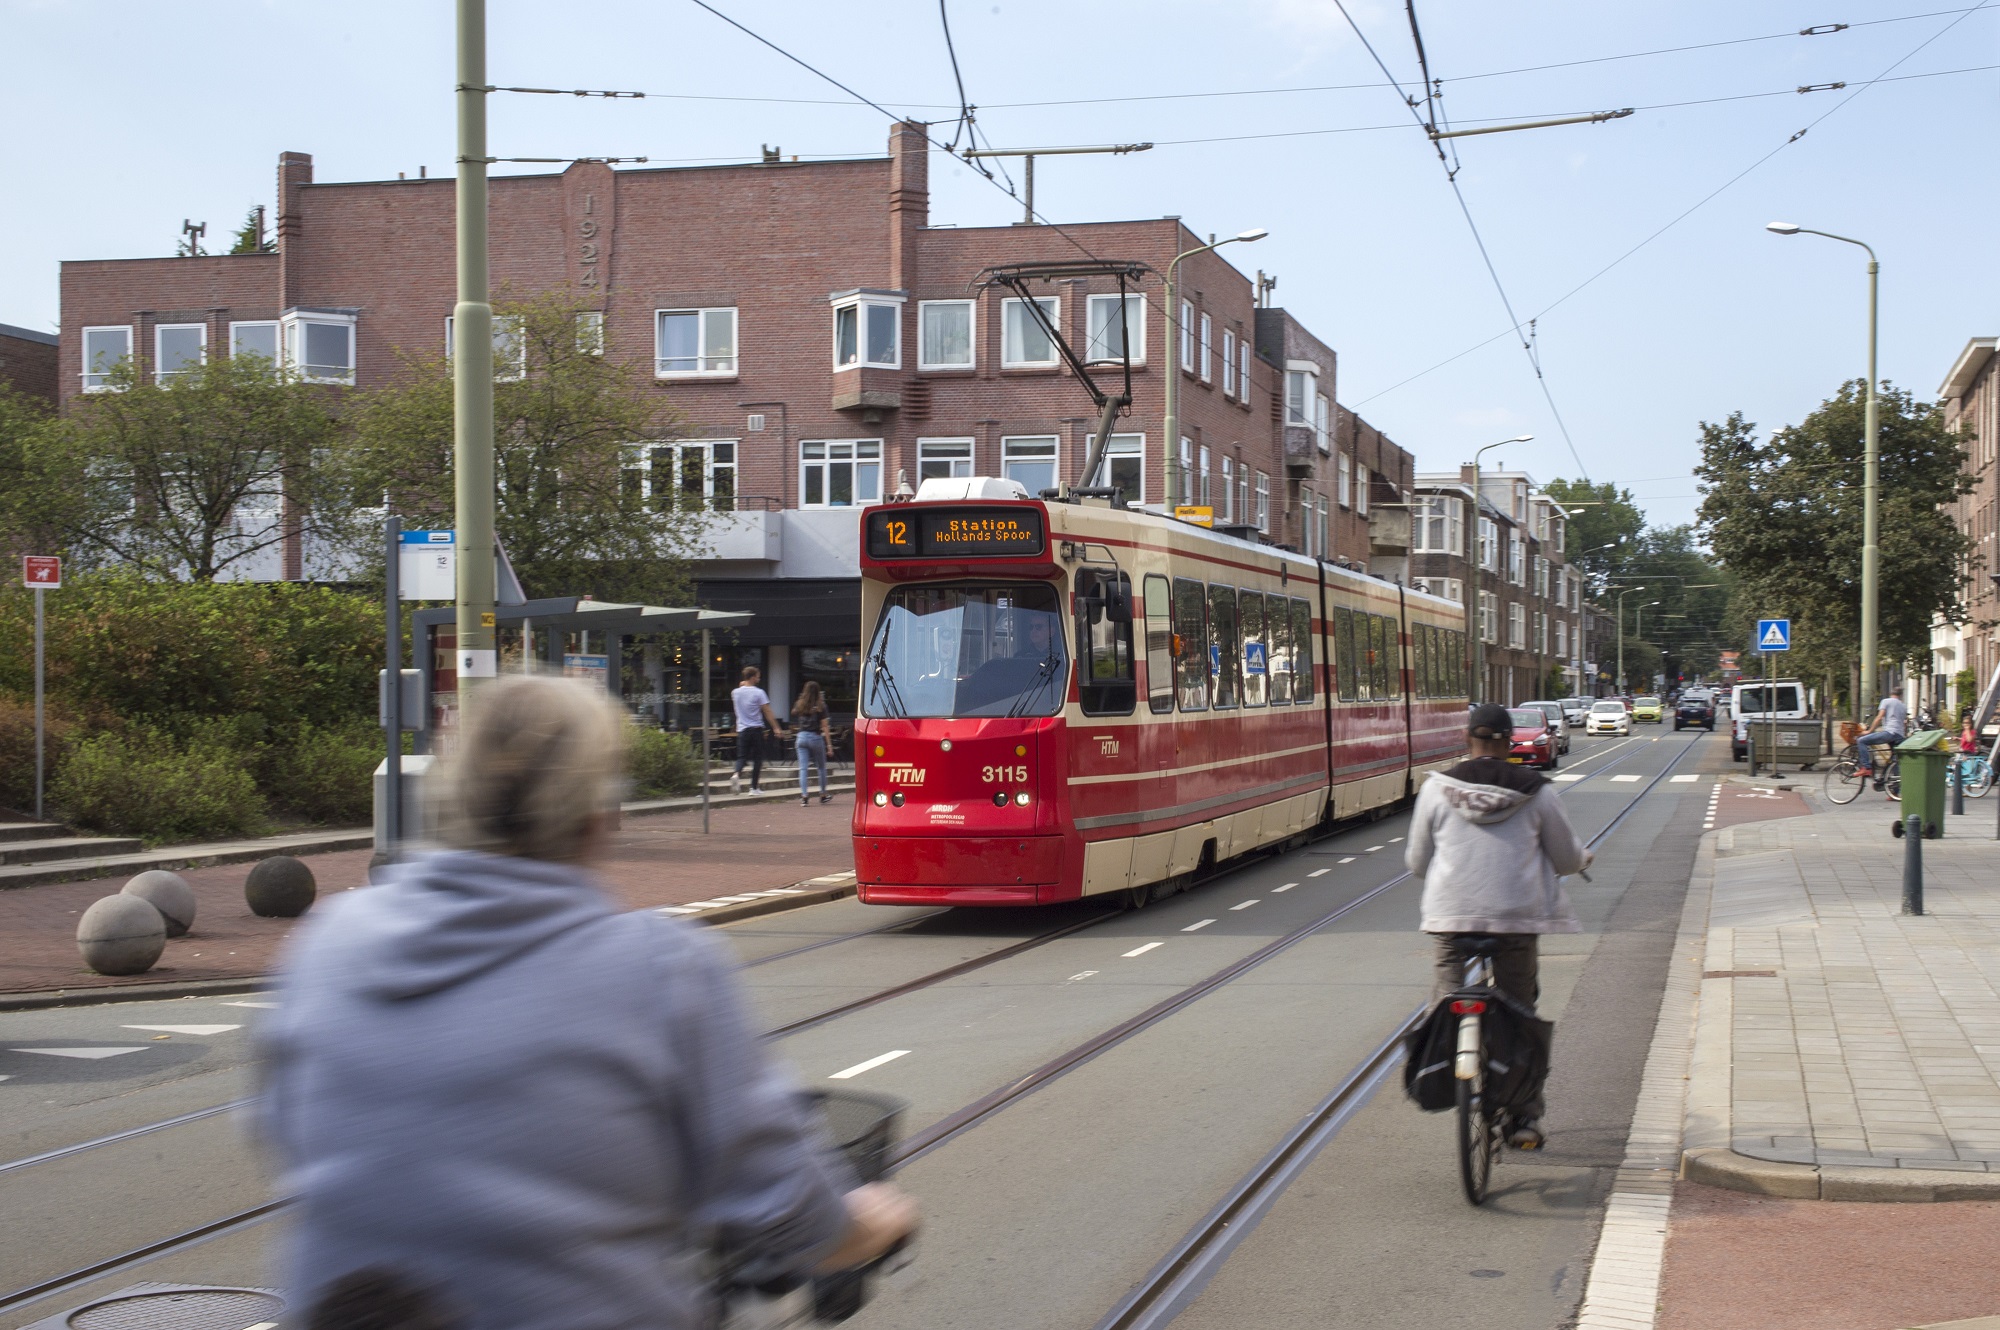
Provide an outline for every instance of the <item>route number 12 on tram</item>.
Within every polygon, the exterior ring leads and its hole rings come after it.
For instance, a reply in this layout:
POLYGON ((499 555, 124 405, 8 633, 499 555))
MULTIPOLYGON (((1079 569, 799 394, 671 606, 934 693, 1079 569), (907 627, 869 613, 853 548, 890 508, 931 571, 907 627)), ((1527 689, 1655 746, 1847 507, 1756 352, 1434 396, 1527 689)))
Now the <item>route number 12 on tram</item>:
POLYGON ((868 516, 866 546, 870 556, 877 559, 918 559, 963 556, 990 557, 1036 557, 1047 547, 1044 517, 1039 508, 1023 507, 983 507, 921 508, 910 511, 875 511, 868 516))

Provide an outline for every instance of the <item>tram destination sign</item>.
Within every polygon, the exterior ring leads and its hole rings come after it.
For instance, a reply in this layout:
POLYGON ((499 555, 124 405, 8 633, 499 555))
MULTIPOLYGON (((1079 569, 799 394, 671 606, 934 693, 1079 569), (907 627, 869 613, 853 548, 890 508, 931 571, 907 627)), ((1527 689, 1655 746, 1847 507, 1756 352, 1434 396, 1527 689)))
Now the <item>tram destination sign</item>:
POLYGON ((1040 509, 1025 507, 927 507, 880 510, 869 515, 865 543, 870 557, 878 559, 910 559, 972 557, 1036 557, 1047 548, 1044 516, 1040 509))

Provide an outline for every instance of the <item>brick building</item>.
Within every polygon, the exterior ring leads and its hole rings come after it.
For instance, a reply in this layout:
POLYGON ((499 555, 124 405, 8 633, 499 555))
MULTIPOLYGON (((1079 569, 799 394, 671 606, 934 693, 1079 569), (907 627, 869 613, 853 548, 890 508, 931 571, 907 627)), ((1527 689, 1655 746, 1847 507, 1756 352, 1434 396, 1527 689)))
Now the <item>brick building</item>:
POLYGON ((1947 507, 1971 546, 1966 562, 1965 624, 1936 624, 1932 632, 1933 674, 1924 700, 1953 712, 1976 700, 2000 664, 2000 596, 1990 575, 2000 570, 2000 435, 2000 339, 1988 337, 1969 339, 1938 391, 1947 427, 1964 432, 1965 470, 1974 487, 1947 507), (1973 670, 1976 689, 1971 697, 1960 695, 1953 682, 1958 671, 1973 670))
POLYGON ((57 399, 58 359, 58 339, 55 335, 0 323, 0 382, 23 394, 40 399, 53 406, 57 399))
MULTIPOLYGON (((895 125, 885 158, 652 170, 579 162, 560 173, 491 181, 491 270, 495 299, 568 289, 595 312, 607 354, 637 359, 685 422, 677 438, 634 446, 631 464, 647 494, 698 492, 717 512, 696 586, 704 605, 758 614, 724 664, 761 663, 774 698, 818 677, 840 707, 851 704, 859 661, 857 508, 938 475, 1007 475, 1036 490, 1078 482, 1096 410, 1019 298, 976 283, 989 265, 1097 258, 1142 262, 1162 274, 1174 255, 1203 243, 1176 218, 1045 226, 933 226, 927 210, 928 145, 922 125, 895 125)), ((1208 252, 1180 265, 1177 295, 1184 317, 1170 319, 1157 275, 1121 308, 1112 278, 1065 280, 1035 294, 1073 345, 1096 357, 1117 352, 1123 311, 1134 349, 1134 406, 1119 422, 1100 477, 1152 509, 1166 504, 1161 376, 1177 360, 1184 495, 1260 538, 1363 566, 1400 559, 1394 521, 1371 526, 1370 497, 1403 502, 1414 472, 1409 456, 1360 422, 1335 430, 1334 353, 1281 309, 1258 308, 1250 280, 1208 252)), ((393 381, 403 352, 441 351, 455 297, 452 179, 317 183, 306 154, 280 156, 275 253, 64 263, 61 394, 91 391, 106 364, 129 355, 148 373, 241 347, 284 356, 314 379, 366 389, 393 381)), ((301 576, 301 553, 290 550, 279 576, 301 576)))
POLYGON ((1468 626, 1485 645, 1482 699, 1512 704, 1551 696, 1545 681, 1554 669, 1563 673, 1562 697, 1588 690, 1582 579, 1568 566, 1565 552, 1567 519, 1562 507, 1540 491, 1527 472, 1485 470, 1476 478, 1469 464, 1455 473, 1420 473, 1415 477, 1409 582, 1467 606, 1468 626))

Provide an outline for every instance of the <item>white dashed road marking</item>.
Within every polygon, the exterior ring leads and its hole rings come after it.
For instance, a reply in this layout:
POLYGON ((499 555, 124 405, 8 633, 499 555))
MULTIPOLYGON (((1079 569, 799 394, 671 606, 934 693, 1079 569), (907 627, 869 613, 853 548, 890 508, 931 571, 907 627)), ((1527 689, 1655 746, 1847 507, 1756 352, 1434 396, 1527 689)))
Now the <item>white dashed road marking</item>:
MULTIPOLYGON (((1310 878, 1316 878, 1324 875, 1331 870, 1327 868, 1322 868, 1313 871, 1307 875, 1310 878)), ((1338 863, 1345 863, 1352 862, 1352 857, 1339 859, 1338 863)))
POLYGON ((1273 889, 1274 894, 1285 892, 1301 884, 1295 882, 1291 882, 1279 886, 1273 889))
POLYGON ((1142 945, 1123 954, 1123 958, 1131 958, 1140 956, 1163 945, 1160 941, 1153 941, 1142 945))
MULTIPOLYGON (((1341 858, 1336 862, 1339 864, 1345 864, 1355 862, 1356 856, 1347 856, 1341 858)), ((1320 870, 1323 872, 1327 870, 1320 870)))
POLYGON ((1614 783, 1631 783, 1640 781, 1643 777, 1637 774, 1621 774, 1612 776, 1611 779, 1614 783))
POLYGON ((1696 782, 1701 778, 1697 775, 1691 774, 1685 774, 1683 775, 1674 775, 1670 777, 1670 783, 1689 783, 1696 782))
POLYGON ((1406 838, 1399 836, 1390 838, 1388 843, 1392 844, 1401 842, 1406 838))
POLYGON ((214 1035, 243 1028, 238 1024, 180 1025, 151 1025, 131 1024, 120 1027, 122 1028, 200 1036, 214 1035))
POLYGON ((1363 853, 1373 853, 1385 847, 1381 845, 1376 845, 1374 846, 1366 847, 1363 851, 1363 853))
POLYGON ((1181 930, 1184 932, 1193 932, 1212 924, 1217 921, 1214 919, 1204 919, 1181 930))
POLYGON ((220 1005, 248 1008, 275 1009, 281 1005, 275 1002, 253 1001, 230 1001, 221 1003, 220 1005))
POLYGON ((81 1059, 98 1060, 147 1050, 145 1046, 129 1047, 24 1048, 15 1048, 8 1051, 81 1059))
POLYGON ((1570 782, 1579 781, 1586 778, 1584 774, 1573 773, 1556 775, 1552 779, 1557 782, 1570 782))
POLYGON ((828 1079, 850 1079, 908 1054, 912 1050, 893 1050, 855 1065, 831 1075, 828 1079))
POLYGON ((1255 898, 1238 903, 1230 907, 1231 911, 1239 911, 1259 903, 1259 899, 1255 898))

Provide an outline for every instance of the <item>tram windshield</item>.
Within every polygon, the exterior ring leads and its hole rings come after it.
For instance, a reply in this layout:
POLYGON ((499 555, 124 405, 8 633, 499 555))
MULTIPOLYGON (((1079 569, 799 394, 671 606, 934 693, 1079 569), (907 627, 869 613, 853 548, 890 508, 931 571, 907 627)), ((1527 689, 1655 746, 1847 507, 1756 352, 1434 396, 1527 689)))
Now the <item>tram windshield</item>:
POLYGON ((1044 583, 1020 582, 1004 584, 930 584, 898 586, 891 591, 879 617, 863 668, 861 710, 870 717, 1011 717, 1052 715, 1060 708, 1067 680, 1067 663, 1056 589, 1044 583))

